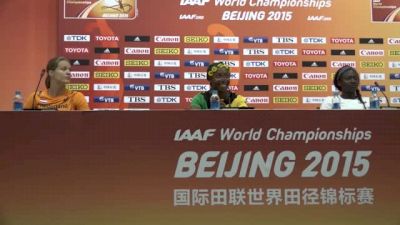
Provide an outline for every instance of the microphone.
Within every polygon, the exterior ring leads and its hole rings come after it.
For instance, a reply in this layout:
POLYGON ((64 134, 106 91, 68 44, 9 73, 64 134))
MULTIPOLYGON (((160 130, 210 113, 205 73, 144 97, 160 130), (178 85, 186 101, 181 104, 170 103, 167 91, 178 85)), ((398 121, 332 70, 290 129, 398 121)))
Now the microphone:
POLYGON ((46 70, 44 69, 42 69, 40 73, 40 78, 34 93, 33 97, 32 106, 32 110, 34 109, 36 96, 40 83, 42 79, 45 74, 46 70))
POLYGON ((376 87, 378 87, 379 90, 385 98, 387 102, 387 106, 390 108, 391 107, 390 104, 389 100, 385 93, 381 90, 377 81, 374 82, 374 83, 376 87))

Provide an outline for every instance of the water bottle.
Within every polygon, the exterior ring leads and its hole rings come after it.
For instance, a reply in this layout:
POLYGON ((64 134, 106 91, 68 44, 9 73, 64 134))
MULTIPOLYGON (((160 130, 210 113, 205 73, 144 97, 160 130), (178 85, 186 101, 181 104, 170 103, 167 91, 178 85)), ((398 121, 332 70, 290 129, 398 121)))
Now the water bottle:
POLYGON ((216 90, 212 90, 212 94, 210 98, 210 109, 215 110, 219 110, 220 108, 220 98, 218 94, 218 91, 216 90))
POLYGON ((335 91, 333 92, 332 105, 332 109, 341 109, 341 99, 339 95, 340 93, 339 91, 335 91))
POLYGON ((380 100, 377 94, 377 91, 374 87, 371 91, 370 104, 370 109, 371 109, 375 110, 380 109, 380 100))
POLYGON ((21 92, 17 90, 15 93, 15 95, 13 99, 13 111, 22 111, 23 109, 23 100, 21 92))

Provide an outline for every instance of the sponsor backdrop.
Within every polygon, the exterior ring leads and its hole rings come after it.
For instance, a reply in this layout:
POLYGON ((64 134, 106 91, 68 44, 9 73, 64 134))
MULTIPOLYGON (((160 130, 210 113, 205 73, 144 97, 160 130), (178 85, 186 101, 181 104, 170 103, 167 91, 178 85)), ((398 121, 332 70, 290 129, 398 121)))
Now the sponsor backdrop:
POLYGON ((316 108, 325 97, 332 94, 332 74, 342 65, 352 65, 361 73, 362 94, 369 97, 371 86, 377 81, 381 90, 386 92, 392 105, 400 105, 400 55, 399 2, 394 0, 367 0, 344 1, 320 0, 173 0, 169 1, 103 0, 98 1, 60 0, 59 39, 59 53, 72 59, 74 64, 73 83, 68 88, 81 91, 87 95, 91 107, 95 109, 141 109, 187 108, 194 94, 209 89, 205 73, 207 65, 216 61, 223 61, 232 68, 231 90, 242 94, 247 97, 249 105, 262 109, 303 108, 316 108))
POLYGON ((341 112, 301 111, 264 111, 254 110, 226 112, 156 111, 131 113, 123 112, 84 112, 70 113, 0 112, 0 122, 6 127, 16 128, 24 126, 41 127, 40 132, 24 129, 0 130, 0 224, 63 225, 79 224, 92 225, 129 225, 134 224, 197 225, 212 224, 225 225, 260 224, 290 225, 350 224, 355 225, 400 224, 400 198, 399 129, 400 123, 397 111, 345 111, 341 112), (246 118, 246 123, 237 123, 237 116, 246 118))

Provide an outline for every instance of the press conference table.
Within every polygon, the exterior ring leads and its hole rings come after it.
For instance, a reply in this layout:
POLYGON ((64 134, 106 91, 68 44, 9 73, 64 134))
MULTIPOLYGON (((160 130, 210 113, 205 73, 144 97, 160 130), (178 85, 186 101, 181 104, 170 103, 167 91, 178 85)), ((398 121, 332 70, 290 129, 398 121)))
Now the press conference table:
POLYGON ((48 111, 0 112, 0 224, 40 224, 44 225, 91 224, 242 224, 246 221, 256 224, 292 224, 301 219, 310 224, 343 224, 350 221, 354 224, 397 224, 400 219, 400 150, 400 110, 340 111, 294 110, 172 111, 157 111, 118 111, 52 112, 48 111), (354 202, 343 202, 339 199, 335 205, 324 204, 321 196, 318 205, 307 205, 303 195, 298 205, 282 204, 274 206, 263 200, 257 205, 251 205, 250 196, 244 199, 241 205, 235 205, 229 200, 225 202, 213 195, 218 191, 226 193, 241 188, 245 190, 279 188, 283 193, 294 188, 306 192, 307 188, 317 188, 319 193, 326 189, 355 188, 354 202), (362 190, 370 190, 368 200, 361 198, 357 193, 362 190), (197 194, 202 191, 206 193, 202 202, 197 194), (231 168, 234 164, 238 165, 237 171, 231 168), (220 205, 213 205, 218 199, 220 205))

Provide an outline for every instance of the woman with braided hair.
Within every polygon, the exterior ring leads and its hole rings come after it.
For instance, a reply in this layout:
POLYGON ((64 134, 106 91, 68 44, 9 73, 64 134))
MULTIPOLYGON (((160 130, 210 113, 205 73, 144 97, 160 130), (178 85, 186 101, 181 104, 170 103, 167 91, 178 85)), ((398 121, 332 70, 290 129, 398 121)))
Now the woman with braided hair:
POLYGON ((229 90, 230 76, 230 68, 222 62, 217 62, 219 63, 214 63, 209 65, 207 69, 207 79, 210 83, 210 90, 206 92, 199 93, 192 99, 191 108, 194 109, 210 109, 210 98, 213 90, 217 90, 221 101, 221 107, 232 108, 236 108, 247 107, 246 100, 243 96, 233 93, 229 90))
MULTIPOLYGON (((334 80, 334 85, 340 92, 341 109, 367 109, 367 106, 369 106, 369 99, 362 97, 359 89, 360 81, 359 75, 355 68, 346 65, 342 67, 335 73, 334 80)), ((332 109, 332 104, 333 96, 328 96, 321 105, 319 109, 332 109)))

